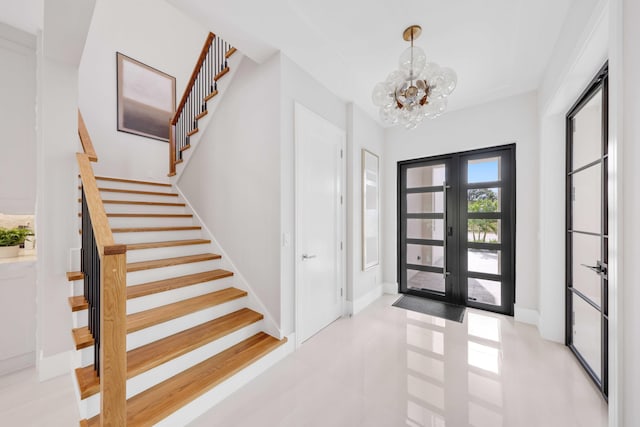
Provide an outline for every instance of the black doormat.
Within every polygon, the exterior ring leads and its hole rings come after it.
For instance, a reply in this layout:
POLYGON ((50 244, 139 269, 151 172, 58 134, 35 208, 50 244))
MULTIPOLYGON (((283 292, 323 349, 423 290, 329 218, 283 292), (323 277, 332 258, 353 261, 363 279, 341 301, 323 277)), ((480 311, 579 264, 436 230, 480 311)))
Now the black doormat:
POLYGON ((465 307, 419 297, 410 295, 403 295, 391 305, 393 306, 434 316, 461 323, 463 322, 465 311, 465 307))

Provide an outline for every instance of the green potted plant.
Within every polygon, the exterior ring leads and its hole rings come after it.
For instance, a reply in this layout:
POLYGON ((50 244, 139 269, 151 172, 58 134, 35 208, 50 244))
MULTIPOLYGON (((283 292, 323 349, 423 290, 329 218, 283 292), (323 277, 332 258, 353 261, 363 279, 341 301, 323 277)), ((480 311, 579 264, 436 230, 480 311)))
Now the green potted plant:
POLYGON ((8 229, 0 227, 0 258, 14 257, 18 256, 18 252, 20 245, 24 243, 26 237, 32 235, 32 231, 27 228, 16 228, 8 229))

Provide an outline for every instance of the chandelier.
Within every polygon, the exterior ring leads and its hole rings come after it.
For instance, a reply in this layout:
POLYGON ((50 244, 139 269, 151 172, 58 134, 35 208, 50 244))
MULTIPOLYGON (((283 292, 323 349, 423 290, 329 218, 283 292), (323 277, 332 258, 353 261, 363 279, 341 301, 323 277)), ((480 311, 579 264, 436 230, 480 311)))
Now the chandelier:
POLYGON ((413 129, 425 118, 435 118, 441 115, 447 109, 447 98, 455 89, 457 82, 457 75, 451 68, 441 67, 434 63, 427 63, 425 52, 419 47, 414 46, 414 39, 418 38, 422 30, 420 26, 414 25, 407 28, 403 33, 403 40, 411 42, 411 46, 402 53, 399 60, 399 69, 390 73, 385 81, 376 84, 372 94, 373 103, 380 108, 380 118, 386 125, 395 125, 400 124, 409 129, 413 129))

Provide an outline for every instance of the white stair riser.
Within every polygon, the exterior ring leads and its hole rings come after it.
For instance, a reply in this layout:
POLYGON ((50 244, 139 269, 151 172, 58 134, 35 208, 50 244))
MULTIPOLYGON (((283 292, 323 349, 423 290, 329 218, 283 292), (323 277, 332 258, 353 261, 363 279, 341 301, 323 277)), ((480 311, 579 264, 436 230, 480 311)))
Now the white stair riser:
POLYGON ((135 285, 187 275, 213 270, 219 268, 220 260, 211 260, 207 261, 197 262, 173 266, 126 273, 128 274, 126 280, 127 286, 135 285))
POLYGON ((153 242, 160 242, 174 240, 196 239, 201 238, 202 234, 201 230, 196 229, 196 230, 163 231, 143 232, 131 232, 123 233, 115 232, 113 233, 114 241, 118 244, 144 243, 153 242))
POLYGON ((293 349, 289 342, 280 346, 221 383, 209 391, 200 396, 167 417, 155 425, 155 427, 181 427, 187 425, 193 421, 239 389, 244 386, 277 363, 291 353, 293 349))
POLYGON ((168 258, 201 254, 206 253, 212 253, 212 248, 210 244, 197 244, 193 245, 174 246, 170 247, 135 250, 127 250, 127 262, 129 263, 154 260, 168 258))
MULTIPOLYGON (((180 198, 175 196, 160 195, 156 194, 152 195, 132 193, 128 193, 105 191, 101 191, 100 194, 102 199, 111 200, 128 200, 137 201, 160 202, 165 202, 174 203, 181 202, 180 198)), ((171 192, 173 190, 169 189, 165 192, 167 193, 171 192)))
MULTIPOLYGON (((245 307, 248 299, 244 297, 232 301, 192 313, 186 315, 142 330, 127 334, 127 346, 126 350, 128 351, 190 328, 233 312, 245 307)), ((81 350, 82 367, 93 363, 93 345, 81 350)))
POLYGON ((225 278, 197 284, 184 287, 128 300, 127 303, 127 314, 136 313, 191 298, 228 288, 233 286, 233 276, 225 278))
MULTIPOLYGON (((127 381, 127 399, 149 388, 154 386, 183 371, 221 352, 258 333, 262 330, 262 321, 259 321, 235 332, 196 349, 188 353, 132 378, 127 381)), ((99 393, 86 399, 87 411, 92 417, 100 412, 100 395, 99 393)))
POLYGON ((173 187, 151 185, 134 183, 130 183, 117 181, 111 181, 101 180, 97 179, 96 181, 99 188, 112 188, 128 190, 140 191, 163 192, 173 192, 173 187))
MULTIPOLYGON (((106 213, 188 213, 185 206, 170 206, 148 205, 120 204, 105 203, 104 205, 106 213)), ((120 200, 114 197, 104 198, 107 200, 120 200)))
POLYGON ((151 227, 161 227, 184 226, 190 226, 194 225, 193 217, 109 217, 109 223, 111 228, 151 227))
MULTIPOLYGON (((181 288, 149 295, 142 297, 127 300, 127 314, 131 314, 143 311, 195 297, 228 288, 233 286, 233 276, 221 279, 197 284, 181 288)), ((76 328, 88 326, 88 310, 82 310, 73 313, 73 327, 76 328)))

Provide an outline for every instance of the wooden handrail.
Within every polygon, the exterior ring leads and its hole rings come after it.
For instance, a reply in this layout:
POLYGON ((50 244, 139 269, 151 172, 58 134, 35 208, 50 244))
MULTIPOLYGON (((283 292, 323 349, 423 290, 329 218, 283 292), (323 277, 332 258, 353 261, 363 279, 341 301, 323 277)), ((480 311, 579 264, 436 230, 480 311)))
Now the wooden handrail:
POLYGON ((126 383, 127 375, 126 340, 126 245, 114 243, 113 235, 90 162, 98 160, 80 111, 78 111, 78 130, 85 153, 76 153, 84 196, 100 261, 100 292, 99 329, 100 359, 99 369, 100 383, 100 425, 104 427, 109 426, 126 426, 126 383))
MULTIPOLYGON (((93 172, 88 155, 81 153, 77 153, 76 155, 83 187, 91 219, 100 256, 102 258, 105 252, 105 248, 111 248, 115 245, 112 232, 109 223, 93 172)), ((123 253, 127 250, 125 245, 119 245, 123 247, 123 253)))
POLYGON ((181 100, 171 121, 171 125, 177 124, 178 119, 186 103, 188 97, 191 92, 196 80, 200 70, 201 69, 208 52, 215 37, 214 33, 210 32, 204 44, 199 57, 190 78, 183 95, 181 100))
POLYGON ((97 162, 98 158, 93 145, 81 113, 78 109, 78 132, 83 149, 84 153, 88 156, 89 160, 93 162, 97 162))

